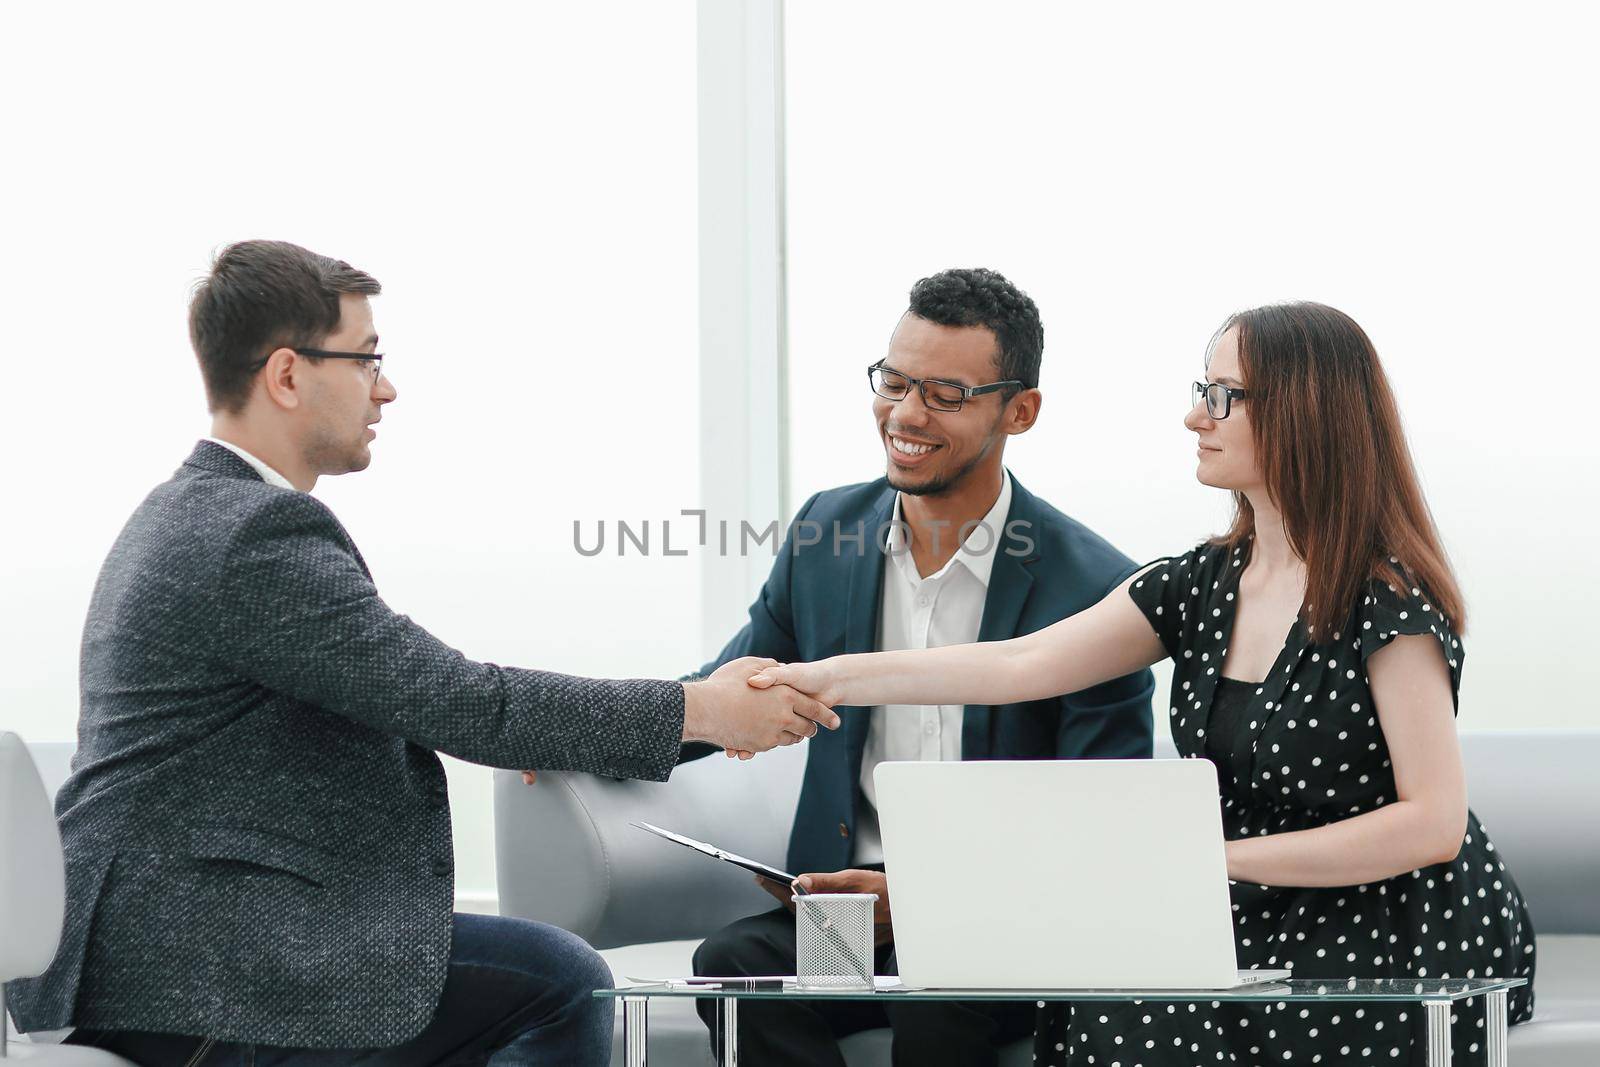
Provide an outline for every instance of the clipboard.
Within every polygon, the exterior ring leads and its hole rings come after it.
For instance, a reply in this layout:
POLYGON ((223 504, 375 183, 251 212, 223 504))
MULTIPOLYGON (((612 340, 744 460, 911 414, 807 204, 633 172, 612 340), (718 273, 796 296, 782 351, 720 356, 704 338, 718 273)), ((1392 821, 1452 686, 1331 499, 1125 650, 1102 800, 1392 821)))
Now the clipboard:
POLYGON ((630 825, 706 855, 738 866, 769 880, 786 885, 793 884, 796 876, 753 860, 719 849, 712 845, 677 834, 646 822, 631 822, 630 825))

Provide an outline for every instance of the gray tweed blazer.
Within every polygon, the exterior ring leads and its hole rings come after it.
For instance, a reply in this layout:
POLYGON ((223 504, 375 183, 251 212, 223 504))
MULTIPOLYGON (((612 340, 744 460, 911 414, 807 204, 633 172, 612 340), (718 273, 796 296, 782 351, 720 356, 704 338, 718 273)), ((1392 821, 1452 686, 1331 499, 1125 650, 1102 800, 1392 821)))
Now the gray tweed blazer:
POLYGON ((178 471, 139 506, 112 547, 93 593, 82 643, 79 748, 56 805, 67 865, 67 912, 61 947, 46 974, 5 987, 22 1030, 82 1027, 172 1032, 261 1044, 315 1047, 362 1047, 400 1044, 427 1025, 441 993, 450 949, 453 902, 452 840, 445 774, 435 751, 496 767, 576 770, 665 781, 679 756, 683 695, 677 682, 587 679, 471 661, 383 603, 352 540, 328 508, 309 495, 267 485, 233 452, 202 441, 178 471))

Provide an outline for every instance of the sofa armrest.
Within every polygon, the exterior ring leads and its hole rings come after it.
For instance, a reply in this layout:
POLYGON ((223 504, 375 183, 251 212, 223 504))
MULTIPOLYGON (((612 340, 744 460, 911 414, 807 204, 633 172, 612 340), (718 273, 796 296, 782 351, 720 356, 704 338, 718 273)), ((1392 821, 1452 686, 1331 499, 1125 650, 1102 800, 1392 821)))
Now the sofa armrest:
POLYGON ((773 901, 746 872, 661 839, 628 825, 641 819, 781 868, 784 860, 807 746, 799 745, 742 762, 715 755, 679 767, 667 783, 623 781, 576 773, 543 772, 534 786, 525 786, 517 772, 496 771, 494 792, 497 878, 501 914, 539 920, 571 930, 600 949, 635 943, 700 938, 738 918, 772 907, 773 901))
POLYGON ((1462 731, 1461 740, 1470 804, 1524 894, 1537 934, 1600 934, 1600 830, 1600 785, 1595 772, 1600 763, 1600 729, 1462 731))

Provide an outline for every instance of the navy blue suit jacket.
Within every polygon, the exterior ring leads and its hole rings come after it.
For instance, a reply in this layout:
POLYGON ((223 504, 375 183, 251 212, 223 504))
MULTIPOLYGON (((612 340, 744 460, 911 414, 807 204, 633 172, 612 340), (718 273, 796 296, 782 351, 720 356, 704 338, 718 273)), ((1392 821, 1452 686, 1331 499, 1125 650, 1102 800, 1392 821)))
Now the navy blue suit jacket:
MULTIPOLYGON (((885 560, 881 530, 892 520, 896 493, 885 479, 819 492, 801 508, 745 625, 700 675, 742 656, 762 656, 790 663, 875 650, 885 560)), ((998 542, 979 634, 980 641, 1004 640, 1039 630, 1098 602, 1135 568, 1132 562, 1102 538, 1033 495, 1014 479, 1007 529, 1017 533, 998 542)), ((1153 675, 1146 669, 1073 694, 1017 704, 965 707, 962 732, 962 759, 1130 758, 1151 756, 1153 675)), ((787 858, 788 871, 831 871, 849 867, 860 795, 859 776, 870 719, 869 709, 839 707, 843 725, 812 738, 787 858)), ((707 745, 685 745, 682 758, 695 759, 717 750, 707 745)))

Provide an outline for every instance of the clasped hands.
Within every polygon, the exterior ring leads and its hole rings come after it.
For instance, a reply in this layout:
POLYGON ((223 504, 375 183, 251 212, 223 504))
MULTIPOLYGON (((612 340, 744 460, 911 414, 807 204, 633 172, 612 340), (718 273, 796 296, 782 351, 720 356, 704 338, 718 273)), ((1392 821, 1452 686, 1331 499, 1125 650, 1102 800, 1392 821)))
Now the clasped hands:
POLYGON ((790 669, 769 658, 745 657, 725 663, 706 679, 685 685, 685 720, 683 738, 687 741, 704 741, 723 747, 729 755, 748 759, 756 753, 810 739, 820 728, 837 729, 841 721, 826 702, 781 681, 771 673, 790 669))
MULTIPOLYGON (((820 728, 837 729, 841 721, 826 701, 808 693, 786 680, 791 673, 800 685, 812 680, 806 673, 812 664, 781 664, 770 658, 745 657, 727 662, 707 678, 684 684, 685 710, 682 740, 706 742, 722 747, 729 757, 747 759, 776 747, 795 744, 813 737, 820 728)), ((524 783, 534 784, 536 771, 523 771, 524 783)))
MULTIPOLYGON (((774 660, 750 657, 727 664, 746 663, 756 668, 744 674, 747 687, 768 691, 788 691, 825 708, 831 708, 837 701, 830 691, 831 687, 827 663, 821 662, 782 664, 774 660)), ((727 757, 745 760, 752 758, 757 750, 725 746, 727 757)))

